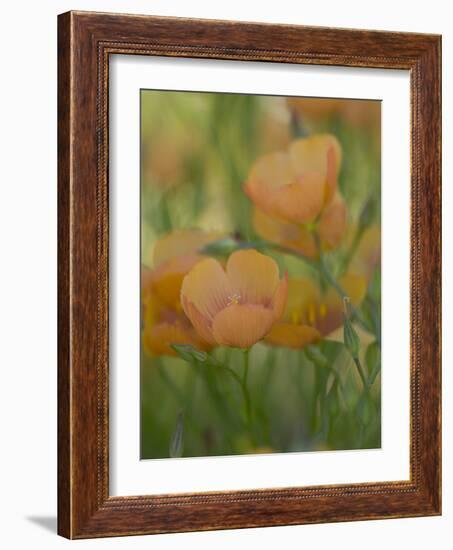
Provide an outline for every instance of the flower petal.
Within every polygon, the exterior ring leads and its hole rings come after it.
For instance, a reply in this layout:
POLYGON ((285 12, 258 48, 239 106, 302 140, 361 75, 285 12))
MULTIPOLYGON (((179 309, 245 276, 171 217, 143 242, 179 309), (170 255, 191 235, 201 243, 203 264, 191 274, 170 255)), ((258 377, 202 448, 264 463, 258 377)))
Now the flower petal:
POLYGON ((358 306, 365 297, 367 289, 367 282, 365 277, 361 275, 353 273, 348 273, 340 278, 339 282, 343 289, 349 297, 353 305, 358 306))
POLYGON ((293 178, 290 161, 287 153, 281 152, 276 152, 260 157, 254 164, 251 169, 247 180, 248 184, 255 186, 264 187, 270 190, 283 186, 291 182, 293 178))
POLYGON ((291 158, 294 173, 302 175, 309 173, 315 173, 324 176, 323 183, 323 192, 324 204, 328 204, 334 195, 337 187, 337 182, 341 161, 341 147, 338 141, 333 135, 327 134, 321 134, 297 140, 291 145, 289 153, 291 158))
POLYGON ((276 323, 264 340, 272 345, 283 346, 295 349, 300 349, 317 341, 320 339, 320 334, 317 329, 306 325, 298 325, 286 322, 276 323))
POLYGON ((227 307, 217 314, 213 322, 213 333, 216 340, 219 344, 238 348, 247 349, 263 338, 271 329, 274 319, 272 310, 261 306, 248 305, 232 305, 227 307))
MULTIPOLYGON (((228 298, 231 293, 228 279, 221 265, 217 260, 211 259, 205 259, 198 263, 185 277, 182 284, 181 293, 181 297, 185 297, 189 303, 190 301, 208 321, 212 321, 215 315, 228 304, 228 298)), ((181 303, 185 304, 183 298, 181 303)))
POLYGON ((322 243, 330 249, 338 247, 346 231, 347 219, 347 210, 345 202, 339 194, 337 194, 329 205, 324 209, 319 222, 319 234, 322 243))
POLYGON ((170 346, 170 344, 189 344, 198 349, 207 349, 206 345, 199 339, 191 327, 186 327, 179 323, 168 323, 165 322, 145 327, 142 337, 142 341, 144 350, 148 355, 177 355, 175 351, 170 346))
POLYGON ((257 304, 269 306, 279 283, 279 272, 277 263, 270 257, 251 249, 237 251, 230 255, 226 268, 227 275, 232 291, 238 298, 239 303, 257 304))
POLYGON ((155 269, 151 277, 152 289, 158 298, 166 305, 176 311, 180 311, 181 307, 180 300, 180 295, 182 283, 185 276, 203 257, 196 255, 189 255, 187 256, 181 256, 165 262, 155 269))
POLYGON ((322 134, 296 140, 290 145, 288 153, 275 153, 262 157, 256 161, 251 170, 244 189, 249 198, 262 210, 268 214, 296 223, 311 223, 316 219, 324 205, 328 204, 335 193, 341 158, 341 148, 334 135, 322 134))
POLYGON ((327 177, 328 167, 328 152, 331 151, 330 156, 331 165, 329 170, 336 179, 338 174, 341 162, 341 147, 338 141, 333 135, 327 134, 319 134, 306 138, 302 138, 294 141, 291 145, 289 151, 293 172, 297 175, 301 175, 307 173, 316 173, 327 177))
POLYGON ((177 229, 163 236, 156 241, 154 245, 153 256, 153 264, 155 268, 166 262, 182 256, 195 255, 201 247, 212 241, 220 238, 221 234, 217 232, 207 232, 197 229, 177 229))
POLYGON ((326 191, 325 202, 327 205, 335 194, 337 187, 338 171, 338 167, 335 150, 333 146, 330 146, 327 152, 327 161, 326 184, 326 191))
POLYGON ((288 155, 286 153, 278 152, 260 157, 252 167, 247 180, 244 186, 244 191, 253 203, 257 205, 266 212, 271 213, 273 204, 272 197, 273 191, 292 182, 293 176, 288 155))
POLYGON ((193 303, 188 301, 183 295, 182 297, 182 303, 184 311, 202 340, 206 341, 209 345, 214 345, 215 341, 210 326, 208 319, 201 314, 199 310, 195 307, 193 303))
POLYGON ((269 214, 274 214, 288 221, 299 224, 304 223, 310 223, 314 221, 322 210, 325 200, 325 176, 320 174, 312 173, 301 176, 294 182, 279 189, 271 194, 271 198, 272 210, 269 214))

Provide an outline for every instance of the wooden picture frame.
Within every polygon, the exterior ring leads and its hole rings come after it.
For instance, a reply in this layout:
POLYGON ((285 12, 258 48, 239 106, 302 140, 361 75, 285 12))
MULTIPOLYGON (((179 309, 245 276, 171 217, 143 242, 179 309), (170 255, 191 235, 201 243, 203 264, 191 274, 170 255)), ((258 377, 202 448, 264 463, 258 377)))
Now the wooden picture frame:
POLYGON ((80 12, 60 14, 58 24, 58 258, 58 533, 68 538, 80 538, 251 527, 435 515, 441 514, 441 323, 441 217, 441 38, 436 35, 339 29, 80 12), (410 481, 151 496, 109 497, 109 412, 108 267, 109 263, 108 112, 109 58, 112 54, 206 58, 410 70, 411 120, 411 268, 410 481))

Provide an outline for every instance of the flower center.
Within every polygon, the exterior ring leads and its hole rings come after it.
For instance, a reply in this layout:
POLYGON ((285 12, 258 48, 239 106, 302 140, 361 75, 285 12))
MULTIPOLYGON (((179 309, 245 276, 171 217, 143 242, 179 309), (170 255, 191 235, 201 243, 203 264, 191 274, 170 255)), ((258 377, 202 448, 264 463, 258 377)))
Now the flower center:
POLYGON ((239 304, 241 299, 241 295, 237 293, 231 294, 233 295, 228 296, 227 302, 227 306, 235 305, 239 304))

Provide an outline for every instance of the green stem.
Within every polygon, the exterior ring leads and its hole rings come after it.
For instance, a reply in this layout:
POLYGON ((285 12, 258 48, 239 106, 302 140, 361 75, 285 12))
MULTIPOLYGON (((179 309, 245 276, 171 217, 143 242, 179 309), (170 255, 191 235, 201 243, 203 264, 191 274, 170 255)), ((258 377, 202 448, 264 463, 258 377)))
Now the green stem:
POLYGON ((247 385, 247 381, 249 368, 249 354, 250 350, 246 349, 243 353, 244 353, 244 367, 243 374, 242 383, 245 387, 247 385))
POLYGON ((248 381, 249 361, 249 354, 250 350, 248 349, 243 352, 244 354, 244 367, 242 381, 242 386, 244 397, 245 410, 247 422, 250 427, 251 415, 250 396, 248 390, 247 379, 248 381))
POLYGON ((244 365, 242 381, 242 388, 244 400, 244 410, 246 422, 250 435, 253 443, 254 441, 252 430, 252 422, 251 401, 250 394, 248 388, 249 357, 250 353, 250 348, 245 350, 244 351, 244 365))
POLYGON ((365 230, 365 226, 359 225, 355 234, 352 242, 344 257, 342 263, 341 261, 340 273, 344 273, 347 269, 351 260, 354 255, 361 240, 365 230))
POLYGON ((234 445, 227 426, 230 426, 230 420, 231 420, 229 408, 225 402, 224 397, 219 390, 216 384, 215 378, 211 375, 213 374, 210 370, 209 363, 200 364, 198 361, 194 361, 192 364, 205 385, 213 406, 217 412, 220 421, 222 421, 225 429, 224 436, 227 444, 232 452, 234 451, 234 445))
MULTIPOLYGON (((325 262, 325 259, 319 241, 319 237, 317 237, 316 240, 319 256, 319 269, 322 275, 343 300, 348 298, 347 294, 331 273, 325 262)), ((355 319, 361 326, 364 329, 368 332, 369 330, 365 322, 361 316, 356 308, 350 303, 349 308, 351 313, 351 317, 355 319)))

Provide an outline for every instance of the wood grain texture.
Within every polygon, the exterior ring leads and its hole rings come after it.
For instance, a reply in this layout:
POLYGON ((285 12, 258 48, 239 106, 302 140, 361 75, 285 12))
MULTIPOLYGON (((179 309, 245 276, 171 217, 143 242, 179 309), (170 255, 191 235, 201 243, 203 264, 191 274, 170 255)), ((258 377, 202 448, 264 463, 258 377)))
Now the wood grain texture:
POLYGON ((441 514, 440 441, 440 324, 441 260, 440 256, 441 156, 440 114, 441 106, 440 74, 441 37, 431 35, 217 21, 76 12, 59 15, 58 198, 59 303, 58 394, 59 403, 58 532, 67 538, 77 538, 370 519, 441 514), (111 54, 134 54, 365 67, 409 70, 411 75, 411 414, 411 481, 176 495, 109 497, 108 480, 108 61, 111 54))
POLYGON ((66 39, 70 32, 70 20, 69 16, 60 17, 58 31, 58 189, 58 532, 70 535, 71 498, 70 493, 71 488, 70 479, 70 436, 71 432, 70 415, 70 300, 69 271, 70 256, 69 239, 70 157, 70 106, 69 102, 70 90, 69 40, 66 39))

